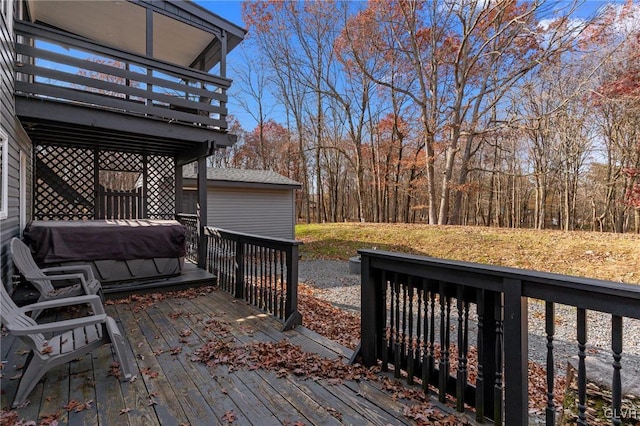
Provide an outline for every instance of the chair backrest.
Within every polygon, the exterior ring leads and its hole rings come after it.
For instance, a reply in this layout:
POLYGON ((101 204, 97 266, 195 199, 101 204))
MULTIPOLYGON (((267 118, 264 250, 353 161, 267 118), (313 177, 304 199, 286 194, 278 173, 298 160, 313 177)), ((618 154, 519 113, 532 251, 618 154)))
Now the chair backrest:
MULTIPOLYGON (((34 320, 23 313, 21 311, 9 295, 1 280, 0 281, 0 319, 2 323, 6 328, 9 324, 13 324, 27 326, 32 326, 37 324, 34 320)), ((42 334, 32 334, 25 336, 19 336, 27 345, 30 349, 37 350, 43 346, 46 340, 42 334)))
MULTIPOLYGON (((13 261, 18 269, 27 280, 31 278, 45 278, 46 276, 37 265, 28 246, 18 238, 14 237, 11 241, 11 249, 13 261)), ((29 281, 42 293, 47 294, 54 290, 54 288, 50 280, 39 280, 37 281, 29 281)))

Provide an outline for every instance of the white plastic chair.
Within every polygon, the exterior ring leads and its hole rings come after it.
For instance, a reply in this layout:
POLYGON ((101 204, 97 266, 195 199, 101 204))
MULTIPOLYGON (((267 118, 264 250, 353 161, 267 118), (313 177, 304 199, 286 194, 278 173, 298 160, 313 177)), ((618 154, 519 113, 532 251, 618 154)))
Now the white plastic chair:
POLYGON ((1 307, 0 312, 1 321, 9 333, 18 337, 27 345, 30 350, 14 400, 13 407, 23 404, 30 393, 43 376, 54 367, 67 363, 107 343, 112 344, 117 360, 120 364, 124 380, 131 380, 134 368, 125 351, 125 341, 114 319, 106 315, 100 299, 97 295, 83 296, 40 302, 19 308, 13 301, 0 280, 1 307), (39 324, 32 318, 26 315, 26 312, 64 306, 70 306, 77 304, 90 304, 93 314, 83 317, 47 323, 39 324), (52 337, 47 339, 43 333, 52 333, 52 337))
MULTIPOLYGON (((32 283, 40 293, 39 302, 47 300, 53 300, 70 297, 84 295, 93 295, 97 294, 101 296, 101 285, 100 281, 96 279, 90 266, 88 265, 78 265, 44 268, 40 268, 35 261, 28 246, 18 238, 13 238, 11 242, 11 251, 14 264, 18 269, 25 279, 32 283), (53 282, 60 281, 70 281, 70 279, 78 283, 57 288, 53 286, 53 282)), ((33 311, 32 316, 36 319, 42 311, 33 311)))

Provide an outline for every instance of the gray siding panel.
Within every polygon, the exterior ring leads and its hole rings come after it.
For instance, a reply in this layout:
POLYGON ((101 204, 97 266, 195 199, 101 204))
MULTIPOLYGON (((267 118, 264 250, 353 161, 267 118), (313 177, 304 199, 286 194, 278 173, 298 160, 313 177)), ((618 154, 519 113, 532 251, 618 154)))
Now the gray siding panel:
POLYGON ((229 230, 277 238, 294 239, 294 233, 293 190, 272 190, 209 188, 207 200, 209 225, 229 230))
MULTIPOLYGON (((9 139, 8 160, 8 217, 0 222, 0 276, 5 286, 11 291, 11 280, 13 273, 13 268, 8 244, 13 237, 20 235, 19 213, 20 199, 19 182, 20 150, 26 152, 28 157, 28 166, 27 175, 30 179, 27 183, 27 200, 22 201, 27 203, 27 220, 31 219, 31 170, 31 143, 15 114, 14 83, 14 51, 13 38, 9 31, 3 15, 0 12, 0 75, 1 79, 0 94, 0 125, 7 134, 9 139)), ((15 2, 10 3, 15 7, 15 2)))

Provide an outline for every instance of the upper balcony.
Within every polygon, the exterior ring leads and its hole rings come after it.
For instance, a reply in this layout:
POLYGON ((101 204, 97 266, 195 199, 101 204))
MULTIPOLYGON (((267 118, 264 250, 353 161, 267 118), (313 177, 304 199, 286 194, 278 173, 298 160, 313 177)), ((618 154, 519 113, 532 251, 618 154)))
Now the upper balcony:
POLYGON ((193 149, 193 145, 212 141, 218 146, 230 145, 234 139, 227 134, 227 91, 232 81, 226 78, 226 53, 243 39, 243 30, 188 2, 117 2, 53 2, 55 7, 47 6, 48 2, 35 2, 30 14, 33 22, 19 21, 15 23, 16 49, 16 112, 34 142, 45 141, 77 144, 110 143, 113 149, 130 148, 172 154, 193 149))

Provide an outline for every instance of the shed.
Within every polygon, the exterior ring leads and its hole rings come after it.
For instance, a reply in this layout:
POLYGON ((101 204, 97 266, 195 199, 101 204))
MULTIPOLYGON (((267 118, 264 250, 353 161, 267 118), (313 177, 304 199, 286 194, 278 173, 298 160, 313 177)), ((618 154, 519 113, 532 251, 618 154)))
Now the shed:
MULTIPOLYGON (((207 173, 208 188, 207 193, 207 216, 209 225, 233 231, 277 238, 294 239, 296 218, 295 203, 295 190, 301 188, 301 184, 291 179, 269 170, 255 170, 208 168, 207 173)), ((196 186, 196 172, 193 167, 185 166, 183 170, 183 213, 195 213, 197 197, 196 186)))

